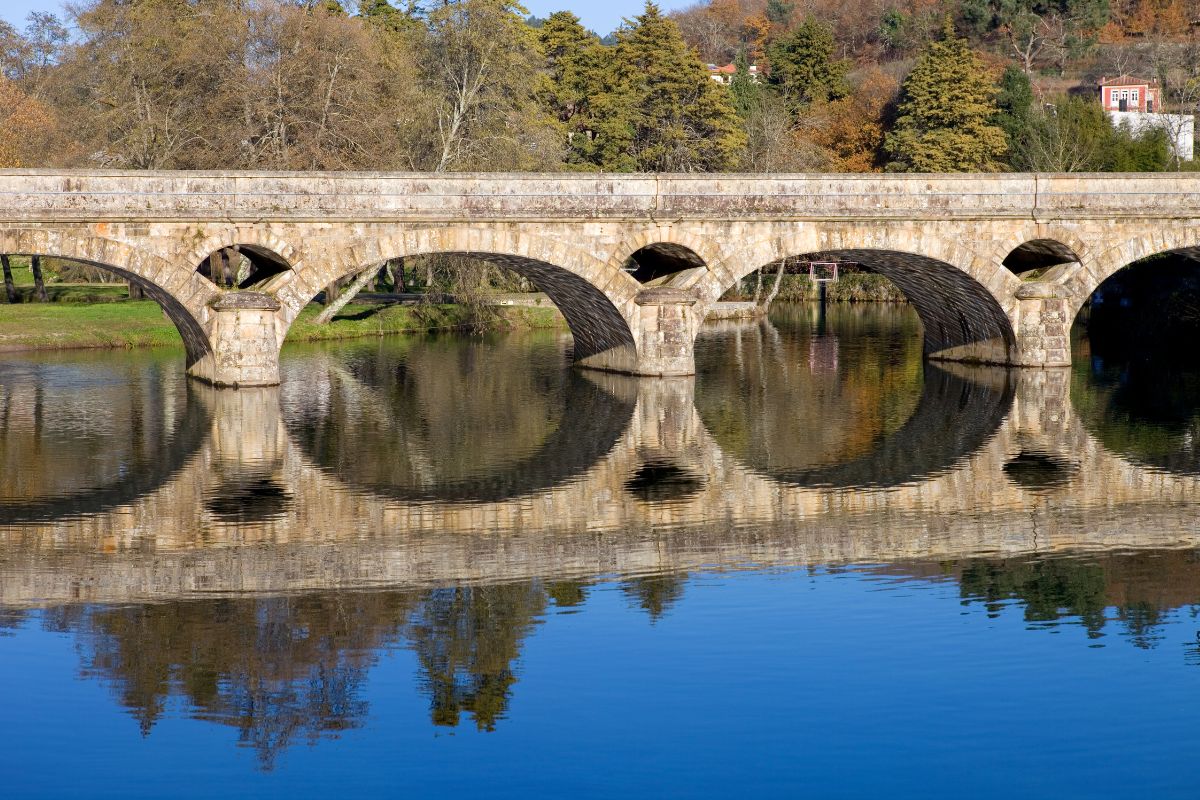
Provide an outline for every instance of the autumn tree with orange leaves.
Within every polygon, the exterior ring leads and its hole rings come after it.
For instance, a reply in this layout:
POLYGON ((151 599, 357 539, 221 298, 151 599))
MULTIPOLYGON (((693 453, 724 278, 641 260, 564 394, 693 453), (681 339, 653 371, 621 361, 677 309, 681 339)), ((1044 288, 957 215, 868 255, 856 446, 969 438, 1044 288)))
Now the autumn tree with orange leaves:
POLYGON ((27 96, 9 79, 0 76, 0 168, 19 168, 31 165, 47 150, 56 128, 55 115, 43 103, 27 96))

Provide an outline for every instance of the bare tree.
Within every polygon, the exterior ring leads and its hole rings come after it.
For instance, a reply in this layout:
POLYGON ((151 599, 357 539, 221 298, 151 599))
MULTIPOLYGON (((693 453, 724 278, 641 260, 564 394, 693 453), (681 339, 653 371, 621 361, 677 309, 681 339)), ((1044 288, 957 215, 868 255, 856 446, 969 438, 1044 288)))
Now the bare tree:
POLYGON ((1044 18, 1028 10, 1023 10, 1002 27, 1011 49, 1021 61, 1023 73, 1032 76, 1037 58, 1050 43, 1054 28, 1055 20, 1044 18))

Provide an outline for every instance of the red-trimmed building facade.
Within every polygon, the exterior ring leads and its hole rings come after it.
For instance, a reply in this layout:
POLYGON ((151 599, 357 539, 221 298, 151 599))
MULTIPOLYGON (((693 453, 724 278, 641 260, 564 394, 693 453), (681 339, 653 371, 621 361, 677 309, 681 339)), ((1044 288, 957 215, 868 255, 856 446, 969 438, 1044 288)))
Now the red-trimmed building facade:
POLYGON ((1127 76, 1111 79, 1103 77, 1099 81, 1102 105, 1105 111, 1122 111, 1152 113, 1161 113, 1160 91, 1156 79, 1149 80, 1127 76))

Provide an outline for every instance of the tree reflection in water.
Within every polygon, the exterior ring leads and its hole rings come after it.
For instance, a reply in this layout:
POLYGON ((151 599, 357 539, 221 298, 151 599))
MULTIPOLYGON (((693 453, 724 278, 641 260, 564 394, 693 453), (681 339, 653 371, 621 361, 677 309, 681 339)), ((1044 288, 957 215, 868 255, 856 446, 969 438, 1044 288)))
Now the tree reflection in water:
MULTIPOLYGON (((71 606, 47 611, 44 622, 52 629, 78 632, 86 674, 112 683, 120 701, 147 735, 162 717, 171 696, 184 697, 195 717, 237 728, 240 742, 257 750, 262 767, 270 770, 280 752, 299 742, 311 743, 361 725, 368 710, 361 693, 368 672, 382 651, 402 645, 414 650, 421 668, 420 687, 430 697, 430 718, 434 725, 457 726, 466 712, 480 730, 493 730, 506 711, 522 642, 555 597, 582 597, 582 586, 568 581, 546 586, 530 583, 440 588, 423 592, 349 592, 263 598, 230 598, 115 607, 71 606)), ((0 617, 20 625, 21 616, 0 617)))
POLYGON ((437 725, 458 726, 462 712, 469 713, 480 730, 493 731, 497 721, 504 713, 515 678, 514 663, 518 658, 521 642, 544 612, 547 604, 546 591, 538 584, 515 583, 488 587, 461 587, 438 589, 426 594, 413 612, 407 632, 410 645, 418 655, 422 668, 422 684, 430 697, 432 722, 437 725))
MULTIPOLYGON (((171 697, 183 698, 192 717, 236 728, 241 743, 256 750, 261 767, 270 770, 281 752, 299 743, 313 744, 364 724, 369 709, 364 697, 369 672, 383 652, 400 647, 413 651, 419 669, 414 684, 428 699, 431 725, 458 727, 467 716, 479 731, 494 731, 503 720, 518 679, 524 641, 546 620, 551 607, 586 613, 591 581, 568 579, 447 587, 418 591, 332 592, 300 596, 228 598, 113 607, 68 606, 43 613, 46 628, 76 633, 85 674, 111 683, 118 698, 147 736, 166 712, 171 697)), ((981 605, 988 619, 999 616, 1018 606, 1033 630, 1067 624, 1082 626, 1090 639, 1101 639, 1115 623, 1122 638, 1140 648, 1156 647, 1162 626, 1177 609, 1200 614, 1200 553, 1193 550, 1118 554, 966 560, 947 563, 911 563, 863 570, 913 580, 955 580, 966 607, 981 605)), ((654 622, 681 604, 690 576, 683 572, 626 577, 615 587, 654 622)), ((21 613, 0 614, 0 630, 25 624, 21 613)), ((1200 666, 1200 645, 1184 659, 1200 666)))
POLYGON ((84 672, 113 682, 121 701, 147 735, 163 714, 170 695, 184 696, 198 718, 237 727, 240 741, 257 751, 263 767, 270 769, 277 754, 298 741, 311 742, 359 725, 367 709, 359 693, 378 651, 399 636, 414 597, 395 593, 345 593, 290 597, 188 601, 153 605, 83 609, 76 620, 59 616, 55 623, 77 629, 83 638, 84 672))
POLYGON ((1120 635, 1142 649, 1153 648, 1168 614, 1175 609, 1200 610, 1200 552, 1192 550, 1177 551, 1015 558, 998 560, 972 559, 913 569, 911 574, 928 577, 941 573, 957 581, 965 605, 981 604, 990 618, 999 617, 1016 601, 1031 628, 1047 628, 1066 623, 1081 625, 1092 640, 1107 636, 1110 624, 1117 623, 1120 635))

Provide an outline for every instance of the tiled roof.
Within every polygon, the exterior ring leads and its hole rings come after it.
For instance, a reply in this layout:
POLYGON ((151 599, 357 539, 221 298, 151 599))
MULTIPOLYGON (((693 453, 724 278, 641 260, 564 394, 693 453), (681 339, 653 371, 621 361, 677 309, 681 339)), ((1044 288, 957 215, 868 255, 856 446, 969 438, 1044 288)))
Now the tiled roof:
MULTIPOLYGON (((729 74, 735 74, 737 70, 736 65, 731 63, 720 67, 714 64, 709 64, 708 67, 709 71, 714 73, 729 74)), ((752 73, 757 72, 757 65, 750 65, 748 69, 752 73)))
POLYGON ((1116 78, 1110 79, 1102 77, 1098 83, 1101 86, 1151 86, 1155 81, 1146 79, 1128 76, 1121 76, 1116 78))

